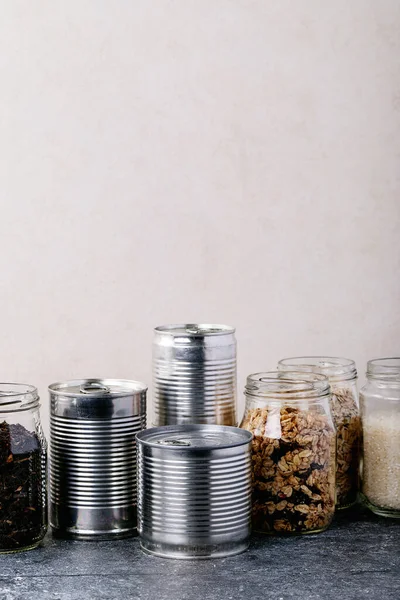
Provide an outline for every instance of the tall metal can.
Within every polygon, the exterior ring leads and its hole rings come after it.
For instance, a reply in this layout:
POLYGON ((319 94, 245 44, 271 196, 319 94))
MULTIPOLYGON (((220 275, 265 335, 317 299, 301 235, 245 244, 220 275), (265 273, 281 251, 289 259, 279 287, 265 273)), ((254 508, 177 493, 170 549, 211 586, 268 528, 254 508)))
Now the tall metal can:
POLYGON ((248 546, 251 524, 251 462, 250 449, 252 436, 250 432, 232 427, 213 425, 185 425, 149 429, 137 435, 138 449, 138 531, 141 538, 141 547, 145 552, 167 558, 215 558, 236 554, 245 550, 248 546))
POLYGON ((105 379, 84 379, 50 385, 50 522, 54 535, 79 539, 112 539, 136 534, 137 520, 136 442, 134 435, 146 427, 146 385, 136 381, 105 379))
POLYGON ((153 382, 154 426, 160 426, 178 424, 203 424, 236 425, 236 395, 237 391, 236 374, 236 349, 235 328, 224 325, 196 324, 183 324, 181 325, 168 325, 156 327, 153 345, 153 382))

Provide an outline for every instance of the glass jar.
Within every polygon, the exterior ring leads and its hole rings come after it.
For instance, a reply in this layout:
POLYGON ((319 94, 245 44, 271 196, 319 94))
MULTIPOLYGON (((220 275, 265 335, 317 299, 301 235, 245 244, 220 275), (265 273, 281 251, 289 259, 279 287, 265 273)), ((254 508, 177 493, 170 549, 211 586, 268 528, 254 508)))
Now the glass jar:
POLYGON ((367 368, 367 382, 360 392, 361 413, 363 434, 362 495, 367 506, 375 513, 381 516, 400 518, 400 358, 383 358, 369 361, 367 368))
POLYGON ((328 378, 331 388, 331 398, 330 403, 332 416, 337 432, 337 458, 336 485, 337 509, 344 509, 353 505, 357 500, 359 488, 359 477, 361 434, 361 425, 357 384, 357 373, 355 362, 350 359, 331 357, 300 357, 281 360, 278 364, 278 370, 283 371, 292 370, 318 373, 324 375, 328 378))
POLYGON ((37 546, 46 533, 47 525, 46 461, 47 457, 47 448, 40 421, 39 410, 39 398, 36 388, 30 385, 1 383, 0 388, 0 553, 32 549, 37 546))
POLYGON ((258 532, 269 533, 315 533, 325 530, 332 521, 335 508, 335 482, 336 434, 329 408, 330 389, 328 380, 324 376, 311 373, 275 372, 253 374, 248 377, 245 392, 246 401, 245 412, 241 427, 253 433, 252 450, 253 478, 253 507, 252 511, 253 529, 258 532))

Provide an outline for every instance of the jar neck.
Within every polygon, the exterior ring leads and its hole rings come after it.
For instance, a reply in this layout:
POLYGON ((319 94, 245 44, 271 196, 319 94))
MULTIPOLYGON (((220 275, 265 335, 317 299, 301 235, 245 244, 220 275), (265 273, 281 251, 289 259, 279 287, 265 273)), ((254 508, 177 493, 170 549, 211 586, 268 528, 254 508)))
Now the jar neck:
POLYGON ((367 365, 367 372, 366 374, 368 381, 384 385, 396 387, 400 386, 400 358, 386 358, 370 360, 367 365))
POLYGON ((37 390, 34 386, 22 384, 8 383, 0 383, 0 417, 5 414, 15 413, 29 411, 33 411, 39 408, 39 398, 37 390))
POLYGON ((315 373, 326 376, 330 383, 338 384, 356 380, 357 378, 357 371, 355 363, 352 359, 337 357, 310 356, 306 357, 294 357, 281 360, 278 364, 278 369, 283 372, 290 371, 294 371, 315 373))
POLYGON ((249 393, 245 389, 246 406, 260 407, 279 406, 283 407, 288 406, 301 411, 309 409, 313 409, 313 407, 323 406, 329 409, 329 405, 330 395, 323 395, 313 398, 307 396, 296 398, 291 398, 290 396, 264 395, 256 395, 249 393))
POLYGON ((330 395, 330 387, 327 378, 319 374, 302 372, 277 372, 269 372, 252 374, 247 379, 245 390, 246 398, 261 403, 267 403, 272 401, 283 403, 299 404, 299 407, 305 403, 317 403, 329 399, 330 395))
POLYGON ((384 387, 395 387, 400 388, 400 376, 398 377, 382 377, 374 375, 369 375, 367 372, 367 378, 368 382, 384 387))

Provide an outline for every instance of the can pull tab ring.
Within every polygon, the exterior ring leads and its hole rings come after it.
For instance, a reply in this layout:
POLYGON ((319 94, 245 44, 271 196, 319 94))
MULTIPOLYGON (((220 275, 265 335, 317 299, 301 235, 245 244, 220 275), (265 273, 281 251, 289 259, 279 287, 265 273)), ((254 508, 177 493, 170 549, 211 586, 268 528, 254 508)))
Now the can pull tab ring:
POLYGON ((101 384, 101 383, 91 382, 93 383, 88 383, 80 385, 80 392, 86 394, 90 394, 94 392, 102 394, 106 394, 110 392, 110 389, 106 386, 101 384))
POLYGON ((201 332, 200 328, 195 325, 191 326, 186 327, 186 333, 191 334, 197 334, 201 333, 201 332))

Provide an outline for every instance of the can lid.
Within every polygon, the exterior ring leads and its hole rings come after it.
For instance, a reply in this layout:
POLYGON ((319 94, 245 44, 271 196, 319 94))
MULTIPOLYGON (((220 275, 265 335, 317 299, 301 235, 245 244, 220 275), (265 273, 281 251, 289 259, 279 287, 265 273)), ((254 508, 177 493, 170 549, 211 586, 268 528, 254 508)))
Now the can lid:
POLYGON ((112 398, 124 396, 134 393, 147 391, 147 386, 141 382, 128 380, 116 379, 83 379, 64 382, 52 383, 48 388, 51 393, 62 396, 81 397, 79 398, 91 397, 112 398))
POLYGON ((223 335, 235 333, 235 328, 229 325, 217 324, 176 324, 159 326, 154 329, 159 333, 167 334, 175 336, 185 336, 202 337, 212 335, 223 335))
POLYGON ((153 447, 162 446, 170 449, 187 450, 192 450, 205 448, 209 450, 235 447, 248 444, 252 439, 252 434, 246 430, 235 427, 216 425, 181 425, 179 426, 171 426, 159 427, 148 429, 137 434, 137 440, 142 443, 153 447))

